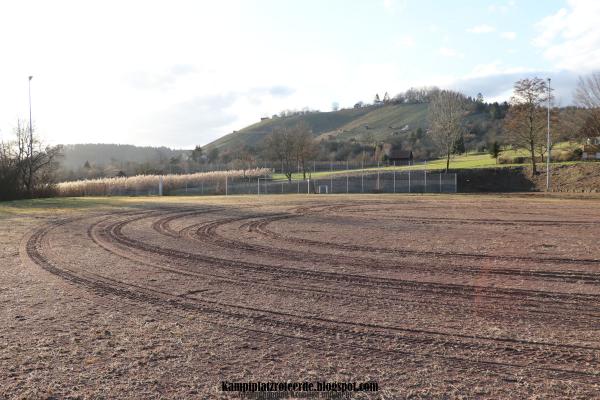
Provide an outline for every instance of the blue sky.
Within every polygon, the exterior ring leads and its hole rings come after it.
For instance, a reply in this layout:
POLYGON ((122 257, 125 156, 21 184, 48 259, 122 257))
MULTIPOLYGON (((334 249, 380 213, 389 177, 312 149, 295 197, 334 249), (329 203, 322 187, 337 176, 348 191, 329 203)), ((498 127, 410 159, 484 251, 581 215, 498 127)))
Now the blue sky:
POLYGON ((481 91, 487 100, 508 100, 514 80, 526 77, 552 77, 559 104, 568 105, 578 76, 600 69, 600 2, 591 0, 559 0, 438 1, 418 0, 324 1, 259 0, 187 1, 66 1, 26 0, 0 3, 0 138, 9 139, 17 119, 27 117, 27 75, 32 75, 33 116, 39 132, 50 143, 112 142, 189 148, 209 141, 284 109, 310 108, 328 111, 334 101, 347 108, 357 101, 371 101, 376 93, 393 95, 412 86, 434 85, 460 90, 471 96, 481 91))

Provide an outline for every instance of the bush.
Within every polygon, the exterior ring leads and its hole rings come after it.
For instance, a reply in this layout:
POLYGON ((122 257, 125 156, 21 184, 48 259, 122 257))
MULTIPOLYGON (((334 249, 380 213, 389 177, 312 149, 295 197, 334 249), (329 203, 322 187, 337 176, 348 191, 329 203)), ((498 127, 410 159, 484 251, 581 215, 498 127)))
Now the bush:
POLYGON ((501 164, 510 164, 514 163, 513 158, 514 157, 506 156, 500 156, 498 159, 498 163, 501 164))
POLYGON ((575 151, 568 150, 564 150, 559 152, 552 155, 555 161, 572 161, 580 159, 580 158, 581 157, 576 155, 575 151))

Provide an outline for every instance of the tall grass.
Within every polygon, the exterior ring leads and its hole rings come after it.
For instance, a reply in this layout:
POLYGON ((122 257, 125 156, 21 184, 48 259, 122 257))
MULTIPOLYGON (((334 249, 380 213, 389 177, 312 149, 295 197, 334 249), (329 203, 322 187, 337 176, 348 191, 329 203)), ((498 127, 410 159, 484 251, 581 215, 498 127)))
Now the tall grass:
MULTIPOLYGON (((138 176, 126 177, 103 178, 65 182, 57 184, 57 195, 61 197, 102 196, 112 195, 153 194, 157 194, 160 179, 160 175, 136 175, 138 176)), ((244 170, 217 171, 177 175, 163 175, 163 191, 165 194, 172 190, 181 189, 188 187, 196 187, 204 183, 216 183, 224 182, 226 178, 230 179, 251 178, 255 178, 260 176, 271 175, 272 170, 264 168, 244 170)))

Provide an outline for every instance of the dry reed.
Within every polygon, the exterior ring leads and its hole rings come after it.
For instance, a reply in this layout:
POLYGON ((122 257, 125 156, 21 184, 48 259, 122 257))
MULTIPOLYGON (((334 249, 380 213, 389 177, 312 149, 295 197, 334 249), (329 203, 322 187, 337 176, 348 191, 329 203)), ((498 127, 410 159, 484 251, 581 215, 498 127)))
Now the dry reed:
MULTIPOLYGON (((158 190, 160 175, 138 175, 130 177, 122 177, 91 179, 66 182, 59 183, 57 186, 58 196, 65 197, 96 196, 142 194, 156 194, 158 190)), ((230 179, 251 178, 255 178, 260 176, 271 175, 272 170, 264 168, 245 170, 215 171, 199 173, 175 175, 176 174, 163 175, 163 192, 167 193, 172 190, 181 189, 188 187, 196 187, 204 183, 224 182, 226 177, 230 179)))

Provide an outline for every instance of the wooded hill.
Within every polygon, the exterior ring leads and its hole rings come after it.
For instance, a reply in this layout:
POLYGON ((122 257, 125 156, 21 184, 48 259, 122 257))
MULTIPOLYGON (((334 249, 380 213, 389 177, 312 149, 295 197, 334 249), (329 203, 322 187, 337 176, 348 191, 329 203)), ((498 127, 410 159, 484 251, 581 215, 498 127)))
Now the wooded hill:
MULTIPOLYGON (((436 151, 425 135, 429 125, 428 116, 428 103, 403 104, 389 104, 373 105, 328 112, 307 112, 289 116, 274 116, 224 136, 203 147, 206 151, 216 147, 220 154, 235 153, 243 150, 259 154, 263 140, 276 129, 283 126, 290 127, 302 121, 308 125, 317 141, 321 144, 321 157, 340 159, 345 159, 344 154, 335 154, 345 144, 353 143, 371 146, 375 143, 390 142, 415 153, 416 157, 431 157, 436 151)), ((472 111, 467 118, 468 133, 464 136, 464 143, 467 149, 480 150, 490 142, 496 140, 499 133, 499 121, 503 118, 506 111, 506 105, 479 103, 473 101, 472 111)))

